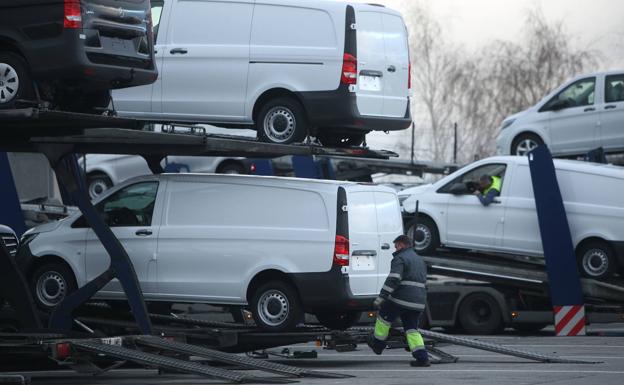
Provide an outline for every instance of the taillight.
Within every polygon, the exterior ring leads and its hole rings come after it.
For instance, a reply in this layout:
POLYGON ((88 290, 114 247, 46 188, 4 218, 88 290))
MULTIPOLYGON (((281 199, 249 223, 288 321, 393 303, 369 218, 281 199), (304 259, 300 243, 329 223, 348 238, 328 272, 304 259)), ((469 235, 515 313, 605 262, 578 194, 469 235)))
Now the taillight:
POLYGON ((350 251, 349 240, 345 237, 340 235, 336 235, 335 240, 335 246, 333 260, 334 264, 340 266, 349 266, 349 257, 350 251))
POLYGON ((356 57, 348 53, 344 53, 343 58, 343 62, 341 76, 341 84, 357 84, 357 61, 356 57))
POLYGON ((73 29, 82 28, 82 21, 80 0, 64 0, 64 28, 73 29))
POLYGON ((63 343, 57 343, 56 346, 55 358, 59 360, 63 360, 67 358, 71 355, 71 348, 70 343, 65 342, 63 343))
POLYGON ((411 89, 412 77, 412 65, 410 60, 408 67, 408 89, 411 89))

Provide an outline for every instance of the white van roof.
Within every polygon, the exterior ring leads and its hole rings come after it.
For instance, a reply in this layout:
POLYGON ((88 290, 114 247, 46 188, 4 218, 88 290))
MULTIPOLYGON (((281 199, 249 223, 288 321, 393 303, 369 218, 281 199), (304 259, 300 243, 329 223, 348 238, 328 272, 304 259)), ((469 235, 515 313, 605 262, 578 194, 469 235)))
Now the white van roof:
POLYGON ((325 9, 337 9, 334 7, 343 7, 347 5, 351 5, 358 10, 363 10, 376 11, 382 13, 386 13, 401 16, 401 13, 391 8, 386 7, 385 5, 377 4, 373 2, 369 3, 363 3, 341 0, 285 0, 262 0, 262 4, 279 5, 286 5, 291 4, 302 7, 309 6, 310 8, 325 9))
MULTIPOLYGON (((624 179, 624 167, 583 161, 559 159, 554 159, 555 168, 559 170, 566 170, 600 175, 624 179)), ((528 165, 528 158, 525 156, 496 156, 483 159, 482 161, 490 163, 498 161, 502 162, 528 165)))
POLYGON ((290 177, 264 176, 254 175, 215 174, 203 173, 164 173, 159 175, 149 175, 132 178, 124 182, 123 184, 135 183, 144 180, 160 180, 165 179, 172 180, 195 181, 212 181, 222 183, 230 183, 254 185, 261 181, 266 184, 277 186, 287 183, 294 187, 299 186, 327 186, 344 187, 350 190, 355 189, 360 189, 364 190, 371 189, 378 191, 396 192, 391 188, 386 186, 369 183, 364 183, 318 179, 313 179, 290 177))

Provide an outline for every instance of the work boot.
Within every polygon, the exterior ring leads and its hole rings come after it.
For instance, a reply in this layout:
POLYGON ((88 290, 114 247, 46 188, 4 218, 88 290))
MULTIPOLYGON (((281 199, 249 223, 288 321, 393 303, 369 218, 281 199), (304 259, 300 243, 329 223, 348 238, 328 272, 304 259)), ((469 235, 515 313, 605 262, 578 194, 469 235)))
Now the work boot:
POLYGON ((424 349, 420 349, 413 352, 412 355, 413 356, 415 360, 410 362, 411 367, 429 367, 430 363, 428 355, 426 350, 424 349))
POLYGON ((380 355, 382 354, 385 348, 385 343, 375 338, 373 334, 368 335, 368 336, 366 341, 368 346, 372 349, 375 354, 380 355))

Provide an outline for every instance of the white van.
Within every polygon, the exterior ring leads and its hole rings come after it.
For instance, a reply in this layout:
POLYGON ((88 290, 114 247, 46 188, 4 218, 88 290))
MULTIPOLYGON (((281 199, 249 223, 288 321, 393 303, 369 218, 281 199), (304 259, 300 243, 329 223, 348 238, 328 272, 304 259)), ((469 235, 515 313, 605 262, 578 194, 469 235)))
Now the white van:
MULTIPOLYGON (((423 254, 431 253, 440 245, 456 248, 543 257, 543 252, 528 161, 524 156, 502 156, 487 158, 467 166, 433 184, 407 189, 400 193, 404 210, 413 214, 418 200, 419 220, 415 228, 407 231, 414 234, 416 248, 423 254), (473 194, 475 184, 482 175, 498 176, 502 178, 501 195, 485 208, 473 194)), ((564 203, 580 271, 585 276, 596 278, 608 277, 624 266, 624 168, 615 166, 567 160, 554 160, 559 185, 564 203)))
POLYGON ((113 95, 114 106, 120 115, 156 121, 206 123, 222 126, 255 129, 261 140, 277 143, 289 143, 303 140, 309 132, 328 145, 359 145, 366 133, 373 130, 398 130, 407 128, 411 123, 409 104, 410 68, 407 31, 401 14, 383 6, 322 0, 152 0, 152 11, 159 78, 154 84, 115 91, 113 95))
POLYGON ((608 153, 624 152, 624 70, 581 75, 560 86, 535 105, 524 111, 508 117, 503 121, 497 141, 497 154, 523 155, 541 144, 546 144, 554 156, 584 155, 591 150, 601 147, 608 153))
MULTIPOLYGON (((250 306, 258 325, 269 330, 283 330, 293 327, 303 319, 303 311, 315 314, 328 328, 346 327, 356 320, 357 311, 369 309, 388 274, 393 251, 392 242, 403 231, 399 203, 395 192, 386 187, 368 184, 271 177, 193 174, 164 174, 136 178, 111 188, 95 205, 128 252, 147 300, 174 303, 186 302, 250 306)), ((38 305, 43 308, 53 308, 70 292, 98 276, 109 264, 109 257, 97 237, 78 213, 63 220, 31 229, 24 236, 19 255, 38 305)), ((97 294, 97 298, 112 300, 125 298, 118 281, 114 280, 97 294)))

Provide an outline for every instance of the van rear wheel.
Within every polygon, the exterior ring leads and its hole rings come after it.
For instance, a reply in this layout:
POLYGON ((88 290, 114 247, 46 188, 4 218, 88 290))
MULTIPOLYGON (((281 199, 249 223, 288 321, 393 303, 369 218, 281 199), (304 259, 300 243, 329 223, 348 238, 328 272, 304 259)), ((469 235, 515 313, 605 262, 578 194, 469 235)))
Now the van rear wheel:
POLYGON ((345 312, 339 313, 334 312, 330 313, 321 313, 315 314, 320 323, 325 327, 331 330, 345 330, 355 325, 360 318, 362 312, 345 312))
POLYGON ((34 90, 27 64, 22 57, 12 52, 0 52, 0 109, 5 109, 14 108, 18 100, 34 100, 34 90))
POLYGON ((618 268, 615 255, 610 245, 605 242, 595 241, 587 243, 577 250, 577 254, 579 269, 582 275, 589 278, 598 279, 608 278, 614 274, 618 268))
POLYGON ((251 308, 254 320, 259 327, 267 331, 278 332, 294 329, 303 319, 304 313, 301 306, 298 294, 295 288, 289 284, 282 281, 270 281, 260 286, 254 293, 251 299, 251 308))
POLYGON ((261 141, 278 144, 288 144, 303 141, 307 135, 307 123, 304 109, 298 101, 288 97, 281 97, 270 100, 262 106, 256 118, 256 128, 258 137, 261 141))

